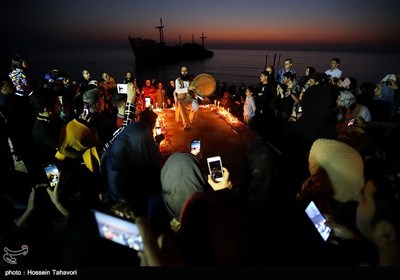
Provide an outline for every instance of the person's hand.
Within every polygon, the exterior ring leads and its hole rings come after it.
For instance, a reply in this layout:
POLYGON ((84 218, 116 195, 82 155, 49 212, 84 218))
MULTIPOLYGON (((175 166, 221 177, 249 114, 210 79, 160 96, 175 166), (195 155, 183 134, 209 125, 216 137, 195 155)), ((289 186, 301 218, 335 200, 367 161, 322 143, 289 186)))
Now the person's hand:
POLYGON ((61 193, 60 188, 60 184, 62 172, 61 173, 60 171, 59 176, 56 186, 52 187, 48 185, 47 186, 47 192, 51 200, 55 205, 60 202, 61 193))
POLYGON ((16 222, 16 226, 19 227, 23 225, 32 215, 36 206, 37 193, 39 188, 44 188, 48 186, 48 184, 39 184, 32 188, 28 201, 27 207, 25 211, 19 218, 16 222))
POLYGON ((63 179, 64 178, 62 172, 60 172, 59 175, 59 179, 55 187, 47 186, 47 192, 52 202, 65 218, 69 218, 70 217, 70 213, 68 209, 62 204, 61 200, 62 192, 60 186, 62 185, 63 179))
POLYGON ((80 119, 82 119, 89 122, 90 118, 90 114, 89 109, 85 108, 84 109, 81 115, 80 114, 80 119))
POLYGON ((277 87, 277 93, 282 99, 284 96, 284 95, 282 87, 279 85, 277 87))
POLYGON ((133 83, 131 82, 130 81, 127 85, 127 102, 132 103, 135 101, 136 95, 136 89, 133 83))
POLYGON ((32 188, 28 201, 27 207, 26 211, 31 212, 35 209, 35 207, 36 195, 39 188, 44 188, 48 186, 48 184, 38 184, 32 188))
POLYGON ((224 167, 222 167, 223 172, 223 176, 221 182, 217 182, 212 179, 210 173, 208 176, 208 182, 213 189, 215 191, 225 189, 225 188, 232 189, 233 186, 230 180, 229 179, 229 174, 228 169, 227 169, 224 167))
POLYGON ((118 112, 118 114, 124 116, 125 114, 126 102, 117 102, 116 105, 118 112))
POLYGON ((334 220, 334 218, 329 215, 325 214, 326 222, 324 224, 332 229, 331 237, 332 235, 331 241, 332 243, 337 244, 337 239, 350 240, 355 240, 360 238, 359 234, 356 231, 356 230, 349 227, 345 225, 341 224, 334 220))
POLYGON ((143 217, 138 217, 135 219, 135 223, 138 227, 141 236, 143 241, 144 248, 143 252, 139 252, 138 255, 141 261, 141 266, 172 266, 183 265, 185 264, 181 257, 178 254, 175 246, 171 238, 167 235, 163 234, 158 237, 155 234, 147 218, 143 217))
POLYGON ((390 80, 388 84, 388 87, 394 90, 397 90, 398 89, 398 85, 397 81, 393 80, 390 80))
POLYGON ((196 89, 198 89, 194 86, 192 85, 188 87, 188 91, 191 91, 196 92, 196 89))
POLYGON ((162 142, 165 138, 164 134, 161 133, 161 134, 155 136, 155 140, 158 145, 161 143, 161 140, 162 142))

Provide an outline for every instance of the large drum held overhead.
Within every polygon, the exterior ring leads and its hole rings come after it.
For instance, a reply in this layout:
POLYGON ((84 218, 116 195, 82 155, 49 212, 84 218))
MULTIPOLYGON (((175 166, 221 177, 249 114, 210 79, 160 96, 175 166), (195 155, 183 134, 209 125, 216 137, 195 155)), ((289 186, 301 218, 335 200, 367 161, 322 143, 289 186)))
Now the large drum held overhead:
POLYGON ((213 94, 216 90, 216 80, 211 75, 204 73, 202 74, 197 75, 193 81, 192 85, 196 87, 196 93, 201 96, 205 96, 207 97, 213 94))

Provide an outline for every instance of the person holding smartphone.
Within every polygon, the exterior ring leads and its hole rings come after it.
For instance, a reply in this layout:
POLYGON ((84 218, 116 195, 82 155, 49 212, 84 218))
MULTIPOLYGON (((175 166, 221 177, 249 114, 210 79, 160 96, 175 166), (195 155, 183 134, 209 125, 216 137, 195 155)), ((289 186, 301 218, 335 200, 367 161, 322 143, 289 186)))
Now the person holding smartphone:
POLYGON ((46 164, 54 161, 54 156, 58 149, 60 134, 63 128, 66 123, 60 116, 62 105, 57 95, 57 92, 49 88, 42 88, 34 91, 30 98, 32 107, 36 113, 36 119, 32 131, 32 138, 37 148, 36 151, 36 158, 40 159, 41 164, 46 164))
MULTIPOLYGON (((198 161, 190 152, 176 152, 169 157, 161 171, 161 181, 163 189, 162 196, 159 202, 163 203, 171 220, 172 232, 176 232, 178 251, 182 252, 181 256, 188 265, 244 265, 252 261, 252 250, 249 231, 252 227, 249 223, 250 211, 242 201, 231 189, 233 185, 229 178, 229 170, 222 166, 223 176, 221 182, 215 182, 210 175, 207 176, 208 185, 205 180, 198 161)), ((150 214, 149 221, 154 221, 155 217, 150 214)))

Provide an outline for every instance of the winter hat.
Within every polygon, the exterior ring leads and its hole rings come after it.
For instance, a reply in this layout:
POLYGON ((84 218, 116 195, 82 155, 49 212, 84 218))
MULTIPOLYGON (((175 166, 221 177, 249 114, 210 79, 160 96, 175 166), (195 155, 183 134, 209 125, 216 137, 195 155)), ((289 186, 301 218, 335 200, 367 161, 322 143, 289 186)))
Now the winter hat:
POLYGON ((364 164, 360 154, 353 148, 349 145, 340 141, 331 139, 317 139, 312 146, 309 155, 309 170, 311 175, 315 175, 320 168, 325 170, 334 190, 334 198, 339 201, 345 202, 358 199, 359 194, 364 185, 364 164))

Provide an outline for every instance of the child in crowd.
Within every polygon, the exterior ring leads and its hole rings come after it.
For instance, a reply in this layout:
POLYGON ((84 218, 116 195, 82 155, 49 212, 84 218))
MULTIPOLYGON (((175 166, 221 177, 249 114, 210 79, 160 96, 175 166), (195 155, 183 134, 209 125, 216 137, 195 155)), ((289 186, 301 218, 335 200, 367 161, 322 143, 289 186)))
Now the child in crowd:
POLYGON ((250 127, 251 128, 253 128, 253 124, 254 120, 253 119, 255 115, 256 107, 254 97, 253 98, 254 88, 250 86, 246 88, 246 97, 243 108, 244 123, 250 127))

